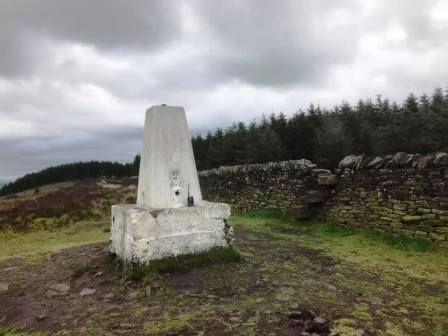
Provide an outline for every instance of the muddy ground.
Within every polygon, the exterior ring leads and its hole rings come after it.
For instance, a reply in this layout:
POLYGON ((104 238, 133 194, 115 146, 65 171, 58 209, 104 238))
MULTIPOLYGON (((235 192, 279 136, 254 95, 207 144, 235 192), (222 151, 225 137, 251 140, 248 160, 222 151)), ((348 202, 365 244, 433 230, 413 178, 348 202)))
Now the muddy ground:
MULTIPOLYGON (((10 259, 0 263, 0 327, 13 327, 30 332, 40 331, 62 335, 331 335, 448 335, 448 322, 444 324, 443 317, 431 318, 431 310, 423 310, 420 300, 424 296, 430 302, 440 300, 440 305, 448 304, 448 293, 445 281, 428 284, 422 279, 409 277, 399 281, 384 278, 382 269, 361 270, 358 264, 331 257, 318 249, 302 246, 282 235, 265 234, 237 225, 237 246, 243 257, 242 262, 208 266, 187 271, 150 276, 144 281, 128 281, 122 278, 109 254, 105 243, 83 246, 43 255, 31 263, 24 259, 10 259)), ((446 311, 438 309, 434 314, 446 311)))

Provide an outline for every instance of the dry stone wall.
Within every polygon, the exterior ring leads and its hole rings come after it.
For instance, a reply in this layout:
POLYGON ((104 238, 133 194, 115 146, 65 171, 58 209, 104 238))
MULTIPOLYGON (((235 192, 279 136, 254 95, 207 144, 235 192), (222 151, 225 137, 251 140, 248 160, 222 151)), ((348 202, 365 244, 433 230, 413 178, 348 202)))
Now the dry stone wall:
POLYGON ((321 212, 321 216, 334 223, 348 227, 363 228, 370 228, 383 232, 392 232, 416 237, 420 237, 435 241, 448 242, 448 154, 440 153, 424 156, 401 153, 384 157, 370 158, 363 156, 350 156, 341 161, 338 172, 339 182, 332 197, 327 200, 321 212))
POLYGON ((307 205, 303 210, 305 216, 311 216, 322 202, 328 197, 336 178, 329 170, 319 169, 310 161, 301 159, 282 162, 224 167, 200 172, 199 177, 204 199, 211 201, 225 202, 230 204, 233 212, 242 212, 265 209, 289 209, 307 205))
POLYGON ((292 212, 298 218, 318 217, 341 226, 364 229, 368 228, 384 232, 389 232, 424 238, 444 244, 448 244, 448 153, 438 153, 424 156, 416 154, 397 153, 383 157, 349 156, 343 159, 335 173, 319 168, 308 160, 296 160, 283 162, 225 167, 200 172, 199 176, 204 198, 210 201, 217 201, 230 203, 233 212, 241 212, 264 209, 279 209, 292 212))

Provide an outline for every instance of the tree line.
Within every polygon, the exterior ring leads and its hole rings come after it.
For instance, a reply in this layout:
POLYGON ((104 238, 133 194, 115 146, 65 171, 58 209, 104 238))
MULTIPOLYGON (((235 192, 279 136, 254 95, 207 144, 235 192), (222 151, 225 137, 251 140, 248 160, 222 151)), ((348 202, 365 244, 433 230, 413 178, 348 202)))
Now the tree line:
MULTIPOLYGON (((307 110, 299 110, 289 118, 282 113, 271 115, 249 123, 239 122, 225 129, 219 128, 204 135, 193 136, 192 141, 197 167, 201 170, 227 165, 276 161, 306 158, 316 163, 321 167, 334 168, 343 157, 350 154, 382 155, 400 151, 423 154, 448 149, 448 93, 437 87, 431 96, 423 95, 418 97, 411 93, 400 105, 378 96, 375 100, 361 100, 353 106, 345 102, 329 110, 311 104, 307 110)), ((140 157, 137 155, 132 163, 123 164, 114 162, 98 161, 72 163, 47 168, 39 172, 28 174, 0 188, 0 196, 38 187, 50 183, 86 178, 107 177, 125 177, 138 175, 140 157)))
POLYGON ((224 165, 243 164, 306 158, 316 163, 321 167, 334 168, 345 155, 356 154, 381 155, 401 151, 412 153, 427 153, 448 149, 448 92, 444 93, 442 89, 436 88, 431 96, 423 95, 418 97, 411 93, 400 105, 378 96, 373 100, 361 100, 354 106, 345 102, 329 110, 311 104, 307 110, 299 110, 288 118, 283 113, 273 114, 247 124, 239 122, 226 129, 219 128, 204 135, 193 136, 192 141, 198 170, 208 169, 224 165))

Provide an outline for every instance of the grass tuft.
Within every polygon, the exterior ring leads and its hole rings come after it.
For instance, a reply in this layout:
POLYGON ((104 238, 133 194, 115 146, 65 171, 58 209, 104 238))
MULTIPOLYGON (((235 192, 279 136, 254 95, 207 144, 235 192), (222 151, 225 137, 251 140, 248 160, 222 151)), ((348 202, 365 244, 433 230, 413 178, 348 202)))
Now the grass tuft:
POLYGON ((356 230, 350 229, 332 224, 324 223, 314 223, 313 231, 320 234, 326 235, 330 235, 336 237, 343 237, 350 236, 356 234, 356 230))
POLYGON ((371 241, 374 243, 380 243, 401 250, 410 251, 425 252, 429 250, 431 245, 428 241, 421 238, 409 237, 404 235, 388 233, 381 233, 366 229, 360 230, 356 230, 338 226, 333 224, 328 224, 320 223, 315 226, 315 232, 326 235, 330 235, 336 237, 344 237, 354 235, 358 235, 371 241))
POLYGON ((145 277, 149 274, 160 273, 170 273, 188 270, 195 267, 200 267, 209 265, 233 262, 238 262, 242 259, 240 254, 234 247, 228 247, 226 248, 215 248, 208 251, 197 254, 184 255, 157 260, 154 260, 147 264, 137 263, 138 262, 128 263, 117 262, 122 266, 123 276, 128 280, 139 280, 145 277))
POLYGON ((383 243, 392 247, 397 248, 403 250, 412 250, 420 252, 425 252, 427 251, 432 247, 428 241, 421 238, 416 238, 408 237, 403 235, 389 234, 383 234, 379 237, 383 243))

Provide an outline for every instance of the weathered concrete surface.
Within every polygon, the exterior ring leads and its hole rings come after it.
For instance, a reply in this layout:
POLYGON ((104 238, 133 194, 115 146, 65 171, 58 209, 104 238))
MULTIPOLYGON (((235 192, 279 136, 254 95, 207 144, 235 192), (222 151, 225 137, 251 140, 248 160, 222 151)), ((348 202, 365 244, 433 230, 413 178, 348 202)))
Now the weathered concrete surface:
POLYGON ((202 199, 193 152, 184 109, 180 107, 168 106, 153 106, 146 111, 143 141, 143 148, 141 155, 140 172, 138 190, 137 205, 148 208, 162 208, 179 207, 187 204, 187 197, 188 187, 196 203, 200 203, 202 199))
POLYGON ((178 255, 198 253, 216 247, 227 247, 233 242, 233 232, 227 221, 230 215, 230 206, 222 203, 210 203, 202 200, 198 177, 184 109, 180 107, 166 106, 152 106, 146 113, 138 187, 137 204, 112 206, 111 251, 126 261, 145 263, 152 260, 178 255), (188 206, 188 196, 194 196, 194 206, 188 206))
POLYGON ((192 207, 168 208, 155 210, 132 205, 113 205, 112 210, 112 236, 111 251, 126 261, 145 263, 151 260, 172 256, 197 253, 216 247, 227 247, 233 242, 233 231, 226 221, 230 215, 230 206, 222 203, 212 203, 204 201, 199 205, 192 207))

